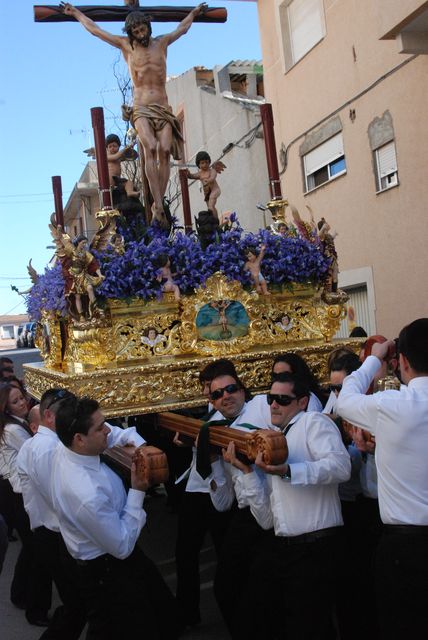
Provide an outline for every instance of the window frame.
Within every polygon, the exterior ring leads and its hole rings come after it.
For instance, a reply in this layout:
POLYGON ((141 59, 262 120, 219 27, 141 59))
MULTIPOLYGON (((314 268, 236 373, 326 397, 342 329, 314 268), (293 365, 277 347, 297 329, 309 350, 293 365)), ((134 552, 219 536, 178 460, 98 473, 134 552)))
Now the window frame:
POLYGON ((373 150, 374 158, 375 175, 376 183, 376 193, 379 194, 384 192, 399 185, 397 156, 395 144, 395 140, 393 139, 373 150), (392 147, 394 152, 395 170, 382 175, 382 168, 380 162, 380 151, 388 146, 392 147), (383 186, 383 181, 393 176, 396 180, 383 186))
POLYGON ((303 164, 304 181, 305 193, 308 193, 318 188, 327 184, 341 176, 347 174, 346 158, 343 147, 343 136, 341 131, 319 145, 315 147, 310 151, 302 156, 303 164), (324 146, 331 144, 331 140, 340 136, 341 146, 340 144, 341 152, 337 152, 332 155, 327 154, 323 162, 309 173, 307 166, 307 159, 310 154, 324 146), (319 184, 310 184, 311 179, 313 180, 314 175, 326 169, 328 178, 319 184), (336 173, 332 173, 332 166, 340 160, 344 160, 344 168, 336 173))
POLYGON ((310 45, 303 53, 296 53, 296 40, 293 36, 296 32, 292 27, 291 5, 295 2, 299 2, 301 0, 277 0, 277 13, 280 37, 282 44, 282 49, 285 73, 287 72, 298 63, 315 47, 326 37, 326 25, 324 4, 324 0, 311 0, 318 5, 319 25, 319 35, 310 45))

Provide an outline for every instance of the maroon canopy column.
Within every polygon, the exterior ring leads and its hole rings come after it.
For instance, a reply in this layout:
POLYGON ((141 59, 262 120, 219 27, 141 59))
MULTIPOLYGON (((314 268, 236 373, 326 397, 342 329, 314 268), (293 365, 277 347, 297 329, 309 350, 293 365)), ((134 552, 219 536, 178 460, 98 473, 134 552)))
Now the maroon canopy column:
POLYGON ((105 144, 105 134, 103 108, 101 107, 91 108, 91 116, 94 133, 95 150, 98 176, 99 189, 101 204, 102 208, 112 209, 112 204, 109 175, 108 171, 107 156, 105 144))
POLYGON ((260 112, 262 121, 265 145, 269 179, 269 184, 271 199, 274 200, 282 200, 282 194, 279 173, 274 132, 274 122, 273 118, 272 105, 268 103, 260 106, 260 112))
POLYGON ((63 204, 62 199, 62 184, 60 176, 52 176, 52 184, 54 199, 55 214, 56 220, 56 224, 64 228, 63 204))

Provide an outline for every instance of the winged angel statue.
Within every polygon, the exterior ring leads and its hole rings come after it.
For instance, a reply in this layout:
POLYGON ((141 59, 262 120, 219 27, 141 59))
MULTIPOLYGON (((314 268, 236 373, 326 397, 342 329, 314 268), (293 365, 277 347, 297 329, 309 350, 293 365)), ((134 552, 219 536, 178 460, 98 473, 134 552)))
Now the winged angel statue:
POLYGON ((104 313, 97 300, 95 289, 105 280, 98 262, 92 251, 103 251, 117 239, 116 227, 114 217, 107 212, 102 211, 97 214, 100 225, 88 248, 88 237, 80 235, 71 240, 70 236, 58 225, 52 215, 49 227, 56 246, 56 258, 60 261, 65 284, 65 296, 68 302, 70 313, 74 320, 81 322, 103 317, 104 313))

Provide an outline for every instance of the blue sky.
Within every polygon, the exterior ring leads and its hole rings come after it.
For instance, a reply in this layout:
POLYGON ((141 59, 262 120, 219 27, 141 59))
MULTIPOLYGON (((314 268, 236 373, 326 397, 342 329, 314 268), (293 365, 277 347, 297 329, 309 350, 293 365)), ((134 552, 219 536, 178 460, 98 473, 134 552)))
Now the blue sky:
MULTIPOLYGON (((59 174, 62 178, 64 205, 87 160, 82 150, 93 144, 90 114, 90 107, 105 106, 106 130, 112 131, 113 120, 109 112, 119 112, 121 101, 112 69, 118 55, 117 50, 91 36, 77 23, 42 24, 34 22, 32 0, 1 0, 0 5, 1 40, 0 128, 3 152, 0 163, 0 214, 2 223, 0 258, 0 314, 25 312, 25 307, 18 296, 10 290, 10 283, 22 289, 29 287, 26 266, 31 257, 37 271, 42 272, 52 256, 52 251, 45 248, 52 243, 48 227, 49 217, 54 208, 52 192, 51 177, 59 174)), ((217 64, 224 64, 233 59, 261 59, 257 20, 256 2, 225 2, 219 1, 208 6, 225 6, 229 12, 227 24, 194 24, 188 34, 169 48, 168 75, 177 75, 194 66, 203 65, 210 68, 217 64)), ((158 35, 174 29, 174 23, 154 23, 153 34, 158 35)), ((83 0, 75 4, 122 4, 122 0, 83 0)), ((102 23, 103 28, 114 33, 121 33, 121 23, 102 23)), ((188 6, 187 2, 164 0, 162 6, 188 6)), ((150 4, 144 0, 140 0, 141 6, 150 4)))

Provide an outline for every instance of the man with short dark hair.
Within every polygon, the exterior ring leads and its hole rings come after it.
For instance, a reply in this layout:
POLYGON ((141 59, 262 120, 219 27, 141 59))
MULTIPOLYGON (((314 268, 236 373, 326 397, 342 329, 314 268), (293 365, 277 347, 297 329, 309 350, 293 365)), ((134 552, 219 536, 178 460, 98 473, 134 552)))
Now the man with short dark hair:
POLYGON ((136 543, 146 519, 143 503, 148 484, 146 477, 138 477, 134 462, 131 469, 131 488, 127 495, 121 479, 100 460, 100 455, 107 447, 116 444, 139 444, 143 442, 134 429, 122 429, 107 425, 97 401, 89 398, 63 400, 57 413, 57 434, 61 441, 54 460, 52 478, 53 501, 64 540, 71 555, 77 560, 79 585, 87 606, 90 638, 94 640, 116 640, 121 637, 128 638, 141 634, 148 638, 167 640, 175 638, 177 631, 173 597, 153 563, 144 554, 136 543))
MULTIPOLYGON (((266 533, 258 524, 251 514, 248 502, 242 492, 242 472, 229 464, 228 451, 222 457, 212 456, 212 462, 203 472, 203 460, 198 459, 197 467, 200 473, 208 473, 210 496, 214 507, 221 513, 231 512, 231 521, 224 538, 214 581, 214 594, 229 631, 233 638, 241 638, 240 617, 237 612, 242 590, 246 583, 247 572, 266 533), (238 573, 240 578, 238 583, 236 577, 238 573)), ((214 424, 219 420, 225 421, 228 426, 246 431, 253 429, 268 429, 271 425, 267 401, 260 402, 260 396, 247 401, 247 392, 242 382, 236 374, 222 374, 218 371, 210 385, 210 400, 216 412, 211 418, 214 424)), ((202 434, 198 437, 201 444, 202 434)))
MULTIPOLYGON (((217 555, 219 554, 230 519, 230 513, 219 513, 214 507, 209 495, 209 479, 201 477, 196 467, 196 449, 194 448, 191 466, 180 480, 186 480, 186 486, 179 506, 176 548, 177 588, 176 594, 184 625, 194 626, 201 621, 199 604, 200 598, 199 557, 207 532, 211 535, 217 555)), ((215 360, 206 365, 199 375, 203 395, 209 400, 210 386, 213 378, 222 375, 230 375, 236 379, 237 375, 233 362, 225 358, 215 360)), ((210 405, 204 419, 208 421, 221 418, 216 409, 210 405)), ((176 434, 175 443, 181 445, 180 434, 176 434)))
POLYGON ((372 355, 368 356, 360 368, 345 379, 338 401, 337 411, 343 418, 373 434, 376 438, 376 463, 378 475, 378 491, 381 519, 384 524, 382 537, 378 547, 376 561, 377 601, 382 638, 394 639, 423 637, 428 627, 428 610, 426 604, 428 588, 428 334, 428 318, 421 318, 404 327, 399 335, 398 346, 401 377, 404 384, 399 390, 388 390, 365 396, 367 389, 380 368, 395 352, 395 341, 373 344, 372 355))
POLYGON ((332 615, 338 555, 341 545, 342 518, 337 484, 348 479, 350 474, 350 460, 337 428, 330 418, 318 412, 306 412, 310 392, 305 383, 292 374, 284 373, 279 380, 274 381, 267 399, 270 406, 272 423, 283 432, 288 444, 288 459, 279 465, 265 465, 262 452, 257 455, 256 464, 265 474, 257 473, 252 466, 245 465, 234 456, 233 446, 229 451, 231 463, 243 471, 242 490, 259 525, 265 529, 274 528, 274 534, 265 543, 247 581, 247 589, 242 598, 242 602, 251 602, 251 616, 241 616, 244 631, 242 637, 270 640, 275 637, 325 639, 335 637, 332 627, 332 615))

